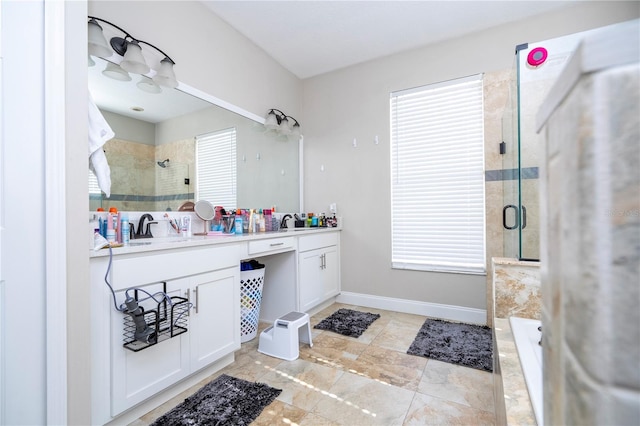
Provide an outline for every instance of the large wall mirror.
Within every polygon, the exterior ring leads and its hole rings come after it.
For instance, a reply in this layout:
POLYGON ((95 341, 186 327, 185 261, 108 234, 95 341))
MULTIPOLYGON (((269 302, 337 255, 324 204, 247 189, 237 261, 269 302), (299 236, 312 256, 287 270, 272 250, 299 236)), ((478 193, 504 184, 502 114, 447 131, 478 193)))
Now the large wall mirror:
MULTIPOLYGON (((187 201, 197 202, 197 178, 196 138, 228 129, 235 129, 236 141, 236 176, 227 176, 233 184, 228 190, 236 192, 237 206, 223 206, 238 208, 262 208, 276 206, 278 211, 297 212, 302 208, 300 203, 301 173, 299 158, 300 144, 298 140, 284 139, 265 131, 261 119, 181 83, 178 89, 162 88, 160 93, 152 93, 144 90, 148 81, 146 77, 132 74, 130 82, 107 77, 103 72, 110 64, 101 58, 92 58, 96 64, 89 67, 89 89, 94 101, 115 133, 115 137, 106 143, 104 148, 111 171, 111 197, 106 199, 96 186, 89 185, 90 209, 115 207, 124 211, 155 211, 176 210, 187 201)), ((208 199, 213 205, 221 205, 216 199, 208 199)))

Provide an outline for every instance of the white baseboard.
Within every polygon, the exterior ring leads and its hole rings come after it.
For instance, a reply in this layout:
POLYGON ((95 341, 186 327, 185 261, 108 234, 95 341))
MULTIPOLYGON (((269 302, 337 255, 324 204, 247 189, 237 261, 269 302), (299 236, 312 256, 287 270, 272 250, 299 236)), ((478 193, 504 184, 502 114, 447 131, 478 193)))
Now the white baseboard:
POLYGON ((348 292, 343 292, 336 297, 336 302, 360 306, 420 315, 466 323, 486 325, 486 310, 451 305, 439 304, 371 295, 348 292))

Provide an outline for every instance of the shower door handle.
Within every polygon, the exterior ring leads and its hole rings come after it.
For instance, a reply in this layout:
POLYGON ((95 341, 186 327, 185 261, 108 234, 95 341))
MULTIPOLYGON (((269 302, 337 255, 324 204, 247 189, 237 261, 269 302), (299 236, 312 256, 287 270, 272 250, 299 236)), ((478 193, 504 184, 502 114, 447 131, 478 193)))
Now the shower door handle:
POLYGON ((526 208, 523 204, 522 209, 522 229, 525 229, 527 224, 526 215, 526 208))
POLYGON ((503 226, 505 229, 512 230, 518 228, 519 224, 519 219, 518 208, 514 205, 506 205, 503 209, 503 226), (515 224, 512 226, 508 226, 507 223, 507 210, 509 209, 513 209, 515 213, 514 216, 515 220, 515 224))

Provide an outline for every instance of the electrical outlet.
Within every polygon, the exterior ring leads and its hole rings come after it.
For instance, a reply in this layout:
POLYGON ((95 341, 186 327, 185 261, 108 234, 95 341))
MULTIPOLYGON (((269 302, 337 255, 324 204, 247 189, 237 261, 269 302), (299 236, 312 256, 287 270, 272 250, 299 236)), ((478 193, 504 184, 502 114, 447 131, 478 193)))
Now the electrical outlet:
POLYGON ((337 213, 337 210, 336 203, 331 203, 329 206, 329 211, 332 213, 337 213))

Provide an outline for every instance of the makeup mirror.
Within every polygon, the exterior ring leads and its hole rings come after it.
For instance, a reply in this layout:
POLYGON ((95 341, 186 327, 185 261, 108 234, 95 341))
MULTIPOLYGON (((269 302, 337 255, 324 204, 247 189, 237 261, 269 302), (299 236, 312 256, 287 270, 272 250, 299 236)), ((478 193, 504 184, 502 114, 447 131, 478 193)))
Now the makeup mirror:
POLYGON ((213 205, 209 202, 205 200, 200 200, 195 203, 194 207, 194 211, 199 218, 204 221, 204 229, 202 233, 196 233, 193 235, 207 235, 209 230, 209 221, 213 220, 215 215, 215 210, 213 205))

